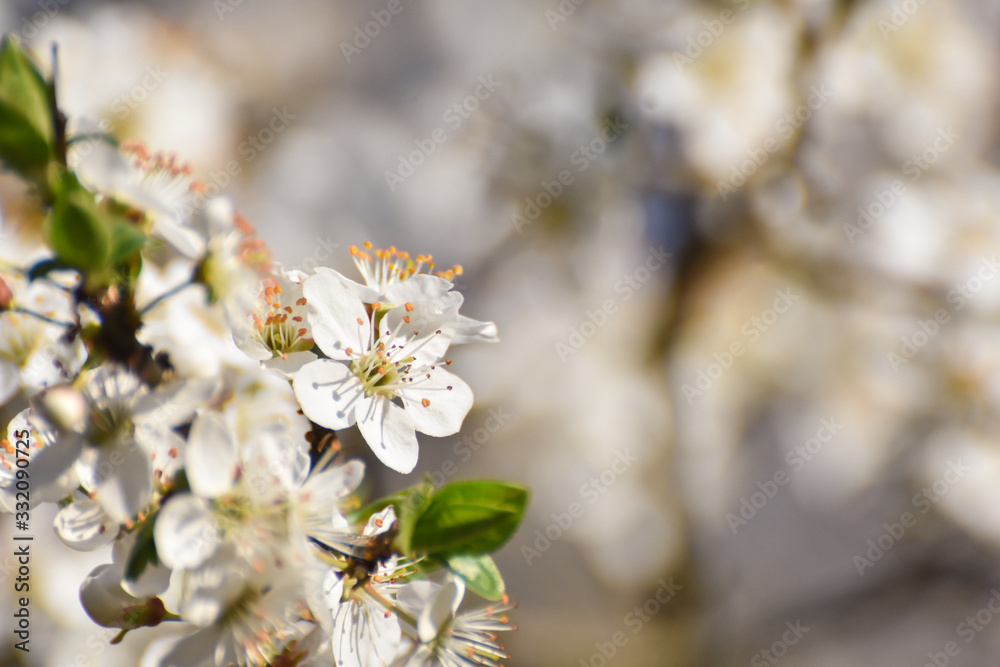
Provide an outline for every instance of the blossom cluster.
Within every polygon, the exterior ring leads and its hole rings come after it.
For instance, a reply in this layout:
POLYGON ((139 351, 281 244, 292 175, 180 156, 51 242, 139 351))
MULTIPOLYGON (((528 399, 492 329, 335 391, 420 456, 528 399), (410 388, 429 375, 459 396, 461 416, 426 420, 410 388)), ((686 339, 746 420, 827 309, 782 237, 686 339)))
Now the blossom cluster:
POLYGON ((448 349, 455 344, 498 341, 496 326, 460 315, 463 298, 452 282, 462 267, 439 272, 429 255, 413 257, 395 248, 350 247, 362 282, 325 267, 308 273, 283 269, 226 197, 212 196, 175 157, 123 144, 75 119, 66 120, 54 104, 54 89, 12 38, 0 50, 0 112, 10 132, 0 135, 0 162, 24 180, 23 206, 36 211, 0 223, 0 417, 7 423, 0 458, 0 512, 19 518, 41 503, 58 503, 54 529, 63 543, 82 552, 111 547, 112 562, 95 568, 81 585, 80 600, 94 622, 125 633, 169 621, 189 629, 151 642, 143 666, 498 665, 507 657, 497 634, 510 629, 504 583, 490 556, 511 537, 524 513, 528 492, 512 484, 489 481, 460 482, 436 489, 426 481, 362 507, 358 494, 366 465, 342 456, 335 432, 356 426, 379 462, 400 473, 411 473, 418 460, 418 432, 437 437, 458 433, 474 401, 470 387, 449 369, 448 349), (460 608, 468 590, 498 602, 484 608, 460 608), (28 464, 18 463, 14 442, 26 438, 30 445, 28 464), (30 499, 17 492, 23 479, 30 480, 30 499))

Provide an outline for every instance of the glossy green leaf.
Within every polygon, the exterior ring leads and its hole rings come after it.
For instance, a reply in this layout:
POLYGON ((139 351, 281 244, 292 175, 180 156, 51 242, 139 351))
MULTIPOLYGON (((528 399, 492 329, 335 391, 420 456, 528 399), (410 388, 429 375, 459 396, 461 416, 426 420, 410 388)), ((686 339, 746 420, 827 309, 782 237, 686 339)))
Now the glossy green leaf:
POLYGON ((432 499, 434 492, 434 486, 428 479, 408 490, 395 504, 398 520, 398 531, 395 544, 397 550, 404 554, 410 554, 412 547, 412 538, 417 523, 432 499))
POLYGON ((447 558, 448 567, 465 581, 468 588, 482 597, 489 600, 500 600, 505 592, 505 585, 502 577, 492 557, 487 554, 476 555, 464 554, 456 554, 447 558))
POLYGON ((448 485, 437 491, 415 523, 410 547, 414 552, 431 554, 490 553, 500 548, 514 533, 520 524, 527 506, 529 494, 524 488, 500 482, 484 481, 467 481, 448 485))

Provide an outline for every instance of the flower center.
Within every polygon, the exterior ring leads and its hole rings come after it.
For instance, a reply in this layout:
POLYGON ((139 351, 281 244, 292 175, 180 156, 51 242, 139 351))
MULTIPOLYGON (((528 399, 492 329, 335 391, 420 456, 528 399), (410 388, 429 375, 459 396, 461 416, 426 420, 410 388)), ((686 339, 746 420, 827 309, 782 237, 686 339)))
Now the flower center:
POLYGON ((281 285, 274 284, 264 287, 263 300, 266 307, 253 312, 254 338, 273 353, 274 357, 287 358, 288 354, 310 350, 315 342, 308 336, 308 330, 305 326, 304 309, 307 302, 306 298, 300 298, 292 305, 284 305, 281 298, 282 290, 281 285))
POLYGON ((379 342, 368 352, 351 362, 350 369, 361 382, 367 397, 382 396, 391 399, 397 398, 399 387, 408 380, 407 375, 411 367, 412 357, 397 361, 392 360, 385 352, 383 343, 379 342))
POLYGON ((91 427, 88 433, 88 439, 95 444, 100 445, 118 442, 134 435, 134 425, 130 413, 126 410, 116 410, 112 408, 94 408, 91 413, 91 427))

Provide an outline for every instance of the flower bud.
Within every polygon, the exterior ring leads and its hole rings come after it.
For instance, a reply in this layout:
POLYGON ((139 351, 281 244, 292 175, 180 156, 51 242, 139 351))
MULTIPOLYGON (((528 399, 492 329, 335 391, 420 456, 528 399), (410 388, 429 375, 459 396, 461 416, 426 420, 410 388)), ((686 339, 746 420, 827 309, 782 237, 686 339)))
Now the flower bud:
POLYGON ((80 599, 85 611, 95 623, 104 627, 120 628, 126 631, 141 627, 152 627, 158 625, 167 616, 162 602, 158 597, 140 599, 130 595, 121 587, 121 567, 111 564, 105 564, 94 569, 83 582, 80 591, 80 599))
POLYGON ((43 392, 38 399, 38 404, 44 416, 61 429, 81 434, 85 429, 88 412, 87 401, 80 392, 68 385, 59 385, 50 388, 43 392))
POLYGON ((6 311, 10 306, 13 300, 13 295, 12 291, 6 282, 0 277, 0 312, 6 311))

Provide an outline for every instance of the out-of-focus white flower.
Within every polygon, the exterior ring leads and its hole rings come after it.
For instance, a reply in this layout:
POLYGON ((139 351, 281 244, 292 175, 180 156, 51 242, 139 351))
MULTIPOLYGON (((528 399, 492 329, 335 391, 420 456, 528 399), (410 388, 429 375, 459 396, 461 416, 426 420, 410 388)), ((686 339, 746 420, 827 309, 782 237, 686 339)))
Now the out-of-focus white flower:
POLYGON ((224 665, 238 665, 242 667, 264 667, 271 664, 290 641, 303 637, 305 631, 293 622, 298 608, 301 588, 291 568, 254 570, 238 559, 234 551, 228 548, 220 552, 197 570, 185 573, 185 592, 181 605, 181 617, 201 628, 192 634, 155 643, 144 658, 143 665, 159 667, 192 667, 224 665))
POLYGON ((497 633, 512 630, 504 613, 511 608, 506 604, 459 614, 458 610, 465 595, 465 584, 459 577, 450 576, 443 585, 428 581, 417 581, 404 585, 397 593, 397 604, 417 621, 418 643, 400 664, 409 667, 466 667, 474 665, 495 666, 510 657, 497 642, 497 633))
POLYGON ((98 549, 111 543, 117 536, 119 528, 118 524, 110 518, 100 505, 83 494, 76 493, 73 498, 73 502, 61 509, 55 517, 54 524, 57 535, 67 546, 80 551, 90 551, 98 549))
POLYGON ((302 294, 302 283, 307 276, 299 271, 286 272, 281 270, 273 277, 262 281, 258 303, 250 310, 245 321, 236 325, 234 329, 234 337, 239 348, 253 359, 260 361, 265 368, 273 369, 289 377, 305 364, 315 360, 316 356, 311 350, 314 343, 310 336, 305 310, 306 300, 302 294))
POLYGON ((313 338, 329 359, 320 359, 304 366, 294 377, 295 393, 305 414, 316 423, 331 429, 344 429, 356 423, 376 456, 389 467, 405 474, 414 468, 418 455, 417 431, 440 437, 457 433, 473 402, 472 392, 466 383, 443 368, 442 360, 455 330, 455 309, 439 310, 430 301, 408 302, 388 310, 377 323, 379 311, 370 316, 361 300, 330 272, 320 272, 308 279, 303 286, 313 338))
POLYGON ((0 309, 0 405, 6 403, 22 388, 29 397, 46 387, 70 380, 82 367, 87 357, 86 349, 79 337, 67 338, 68 325, 74 322, 74 312, 68 294, 50 283, 43 281, 28 282, 20 275, 4 272, 0 265, 0 282, 7 294, 4 305, 0 309))
POLYGON ((238 325, 246 312, 250 311, 256 303, 260 276, 257 271, 270 271, 270 256, 261 242, 253 236, 253 229, 246 220, 239 216, 230 200, 225 197, 214 197, 206 202, 203 208, 196 213, 195 221, 204 228, 204 233, 208 241, 206 253, 198 269, 198 280, 208 288, 211 300, 222 304, 230 324, 238 325))
MULTIPOLYGON (((189 378, 218 378, 226 368, 253 368, 257 365, 239 350, 234 342, 231 329, 228 325, 226 313, 220 304, 211 302, 206 288, 202 285, 194 284, 183 289, 155 305, 144 314, 144 327, 136 334, 139 341, 150 346, 157 352, 164 352, 168 355, 169 361, 179 375, 189 378)), ((153 292, 153 288, 144 288, 148 292, 153 292)), ((143 273, 147 273, 148 267, 144 267, 143 273)), ((168 290, 177 286, 169 285, 168 290)), ((155 293, 163 294, 165 290, 155 293)))
POLYGON ((879 132, 872 133, 900 163, 923 151, 939 129, 952 127, 961 137, 959 145, 949 151, 948 162, 959 156, 970 157, 977 154, 990 130, 997 89, 995 80, 980 64, 992 58, 989 45, 963 12, 950 3, 935 3, 907 16, 904 25, 895 25, 894 8, 878 2, 859 6, 851 13, 845 28, 819 55, 819 80, 827 82, 837 93, 831 108, 840 112, 824 135, 831 142, 843 142, 838 127, 862 118, 880 122, 879 132))
MULTIPOLYGON (((70 494, 80 484, 75 469, 71 466, 60 474, 46 476, 40 473, 44 470, 46 459, 60 456, 62 448, 57 446, 55 429, 33 414, 29 408, 16 415, 8 425, 7 435, 0 445, 0 512, 15 512, 16 502, 17 458, 25 459, 24 450, 28 452, 27 465, 30 470, 31 490, 29 506, 33 507, 43 502, 56 502, 70 494), (20 441, 21 457, 17 456, 20 441)), ((70 456, 74 450, 71 443, 70 456)))
POLYGON ((86 612, 98 625, 126 630, 158 625, 166 615, 162 601, 158 597, 138 598, 128 593, 122 588, 121 583, 124 573, 122 564, 113 563, 97 566, 81 585, 80 598, 86 612))
MULTIPOLYGON (((727 182, 749 157, 748 151, 771 153, 792 136, 798 121, 788 121, 786 114, 795 112, 790 84, 798 29, 796 18, 770 6, 754 6, 743 13, 702 51, 688 59, 683 52, 653 54, 642 61, 635 78, 636 95, 644 112, 653 120, 672 125, 682 132, 685 151, 692 164, 709 180, 727 182)), ((713 16, 690 13, 679 31, 685 37, 698 34, 713 16)))
POLYGON ((204 384, 178 382, 164 385, 151 392, 137 377, 126 370, 112 366, 102 366, 81 375, 82 392, 63 384, 52 388, 39 396, 36 402, 48 424, 43 430, 49 430, 53 445, 39 454, 33 473, 41 484, 51 483, 74 466, 81 485, 90 492, 106 513, 117 523, 127 523, 150 503, 155 477, 162 477, 163 466, 169 466, 170 453, 183 448, 183 440, 171 429, 190 420, 196 406, 207 397, 204 384), (153 468, 158 453, 160 462, 153 468))
POLYGON ((190 220, 194 205, 193 181, 188 167, 179 163, 175 156, 149 152, 140 144, 129 144, 120 150, 100 139, 72 143, 67 157, 71 167, 79 177, 82 184, 91 191, 144 211, 149 218, 152 234, 167 242, 177 253, 189 259, 198 259, 205 254, 206 238, 190 226, 190 220))
POLYGON ((161 510, 153 530, 159 556, 168 567, 186 570, 199 569, 226 544, 233 545, 239 558, 257 568, 277 566, 292 556, 301 563, 309 551, 307 537, 329 542, 333 534, 350 530, 338 505, 357 489, 364 472, 363 463, 352 462, 310 475, 310 455, 303 439, 289 443, 280 426, 271 438, 261 434, 250 444, 240 440, 218 412, 202 412, 192 425, 183 463, 192 492, 171 497, 161 510))
MULTIPOLYGON (((395 557, 377 563, 375 570, 365 583, 357 582, 347 585, 352 580, 343 572, 331 569, 322 584, 329 615, 320 619, 330 636, 333 654, 338 667, 385 667, 394 661, 402 635, 399 619, 391 610, 393 593, 398 586, 392 579, 399 569, 395 557)), ((397 520, 391 506, 369 518, 362 535, 373 536, 388 531, 397 520)))

